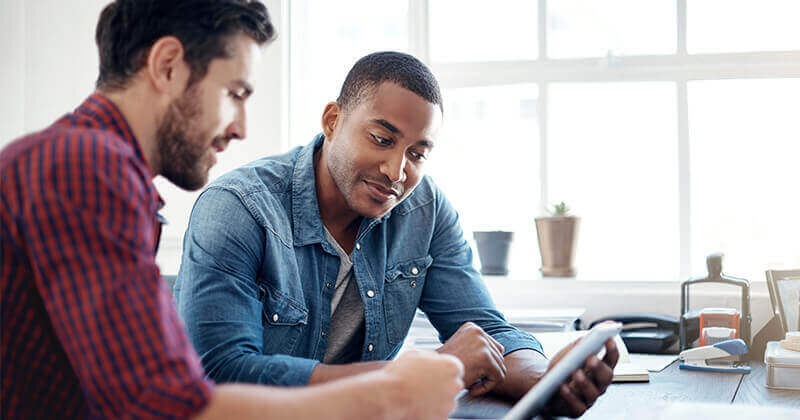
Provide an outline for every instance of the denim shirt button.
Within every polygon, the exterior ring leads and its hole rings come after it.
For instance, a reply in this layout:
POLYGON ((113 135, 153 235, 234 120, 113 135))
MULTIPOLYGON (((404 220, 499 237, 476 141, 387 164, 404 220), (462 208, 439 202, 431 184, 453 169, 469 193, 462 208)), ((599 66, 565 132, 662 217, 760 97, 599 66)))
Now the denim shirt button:
POLYGON ((328 334, 324 331, 322 331, 321 335, 324 339, 327 335, 328 334))
POLYGON ((361 249, 361 247, 359 243, 356 243, 356 249, 359 250, 361 249))
POLYGON ((326 288, 331 288, 332 284, 330 282, 326 282, 326 288))
POLYGON ((419 271, 417 267, 413 267, 411 270, 411 272, 413 275, 417 275, 419 272, 419 271))
POLYGON ((369 352, 372 352, 374 348, 373 344, 369 344, 367 348, 368 353, 369 352))
POLYGON ((410 283, 410 287, 414 288, 414 286, 415 288, 417 284, 416 281, 411 281, 410 283))
POLYGON ((276 314, 278 313, 274 314, 272 318, 273 322, 277 322, 279 318, 278 314, 276 314))
POLYGON ((375 295, 374 291, 370 290, 369 289, 366 293, 369 298, 371 298, 375 296, 375 295))

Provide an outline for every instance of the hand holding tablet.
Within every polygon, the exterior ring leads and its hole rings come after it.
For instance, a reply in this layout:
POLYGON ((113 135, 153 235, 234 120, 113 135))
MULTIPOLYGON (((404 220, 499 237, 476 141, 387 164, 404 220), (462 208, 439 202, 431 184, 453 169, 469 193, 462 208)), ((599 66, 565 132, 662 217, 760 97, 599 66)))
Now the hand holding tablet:
MULTIPOLYGON (((598 353, 603 347, 604 343, 621 332, 621 324, 615 323, 605 323, 595 326, 586 336, 572 344, 555 356, 548 370, 535 386, 518 402, 506 416, 506 420, 523 419, 529 419, 540 413, 555 394, 559 392, 560 396, 553 401, 562 407, 552 407, 559 411, 565 409, 575 416, 579 416, 592 403, 586 404, 578 398, 578 394, 593 402, 606 389, 597 389, 585 375, 584 364, 589 357, 598 353), (565 384, 571 378, 575 379, 569 386, 565 384)), ((613 370, 618 354, 607 354, 604 360, 613 370)))

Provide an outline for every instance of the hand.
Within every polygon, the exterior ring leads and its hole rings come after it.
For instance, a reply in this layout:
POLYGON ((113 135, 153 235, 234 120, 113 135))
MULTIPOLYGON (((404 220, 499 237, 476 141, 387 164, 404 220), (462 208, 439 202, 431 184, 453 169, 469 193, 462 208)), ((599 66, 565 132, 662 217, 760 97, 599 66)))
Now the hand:
MULTIPOLYGON (((559 389, 549 403, 548 414, 555 415, 564 415, 572 417, 579 417, 590 407, 594 404, 598 397, 603 394, 611 383, 613 378, 613 370, 619 358, 619 353, 613 338, 606 341, 605 345, 606 353, 602 361, 596 355, 592 355, 587 358, 582 369, 574 371, 570 380, 561 385, 559 389)), ((576 344, 580 340, 577 340, 561 350, 551 361, 548 371, 560 361, 576 344)))
POLYGON ((465 371, 463 381, 470 388, 469 395, 474 396, 483 394, 494 388, 505 379, 506 369, 503 359, 504 347, 474 323, 468 322, 460 327, 436 352, 454 355, 463 363, 465 371))
POLYGON ((446 419, 449 413, 455 409, 455 396, 463 389, 464 385, 461 379, 463 375, 463 364, 456 358, 449 355, 440 355, 430 351, 408 350, 387 365, 383 370, 398 387, 390 396, 391 412, 399 414, 398 418, 411 419, 446 419))

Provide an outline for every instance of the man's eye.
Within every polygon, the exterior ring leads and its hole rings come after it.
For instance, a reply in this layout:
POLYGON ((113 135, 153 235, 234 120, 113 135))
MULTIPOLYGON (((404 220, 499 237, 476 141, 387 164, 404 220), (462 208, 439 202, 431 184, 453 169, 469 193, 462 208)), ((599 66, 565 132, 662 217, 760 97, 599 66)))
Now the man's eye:
POLYGON ((229 96, 235 100, 237 101, 241 101, 244 100, 244 96, 241 94, 235 91, 229 91, 229 96))
POLYGON ((418 161, 421 161, 426 159, 426 156, 420 153, 413 151, 409 151, 409 153, 412 157, 414 159, 418 161))
POLYGON ((391 139, 384 138, 370 133, 370 135, 375 141, 381 145, 385 145, 383 146, 389 145, 393 142, 392 141, 391 139))

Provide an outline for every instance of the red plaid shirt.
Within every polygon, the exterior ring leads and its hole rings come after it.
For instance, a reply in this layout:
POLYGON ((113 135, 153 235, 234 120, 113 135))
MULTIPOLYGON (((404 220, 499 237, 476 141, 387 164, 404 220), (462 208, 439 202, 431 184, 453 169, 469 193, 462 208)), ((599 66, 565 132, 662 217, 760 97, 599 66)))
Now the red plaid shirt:
POLYGON ((0 154, 0 294, 2 317, 0 417, 8 419, 53 417, 64 418, 187 418, 199 412, 211 396, 212 383, 206 380, 198 357, 186 337, 168 288, 161 279, 154 259, 160 227, 157 212, 163 204, 153 184, 151 174, 131 130, 121 113, 109 100, 95 93, 84 101, 73 113, 65 115, 50 127, 12 142, 0 154))

